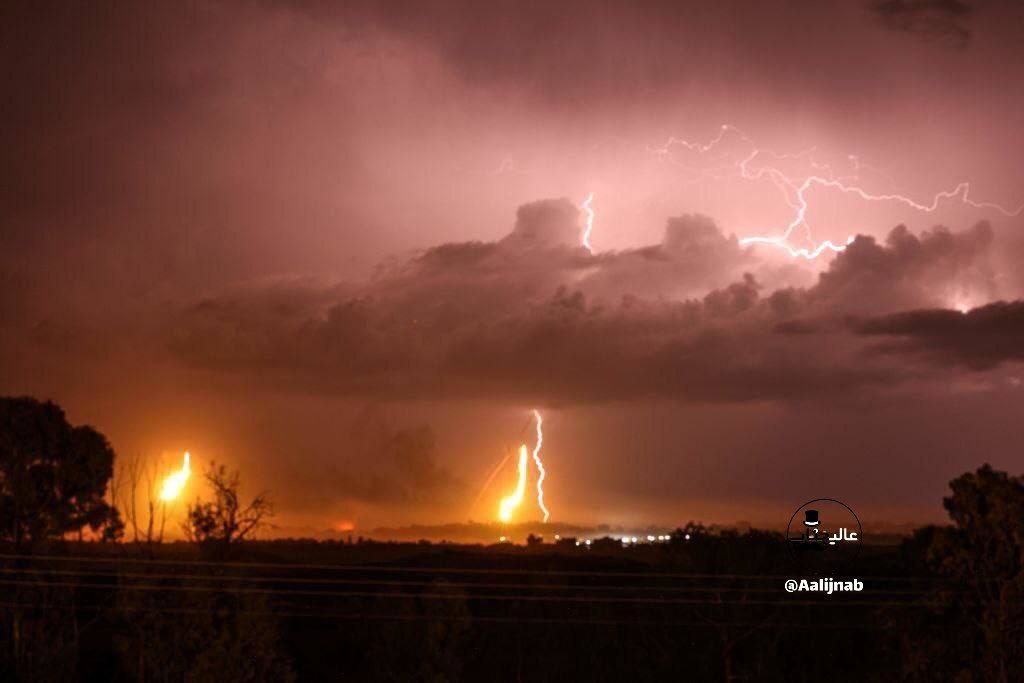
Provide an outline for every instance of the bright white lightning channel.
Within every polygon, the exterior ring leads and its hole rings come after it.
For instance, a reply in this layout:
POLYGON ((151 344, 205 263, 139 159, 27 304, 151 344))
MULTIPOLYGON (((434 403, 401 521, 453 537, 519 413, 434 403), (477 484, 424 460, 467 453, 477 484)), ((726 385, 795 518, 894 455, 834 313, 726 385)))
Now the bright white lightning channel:
POLYGON ((593 228, 595 213, 592 207, 592 203, 594 198, 594 193, 591 191, 580 207, 586 215, 585 227, 581 239, 582 245, 588 252, 593 253, 593 248, 590 240, 593 228))
MULTIPOLYGON (((791 235, 799 228, 803 228, 812 243, 810 227, 806 220, 809 204, 806 194, 813 187, 823 187, 854 195, 865 201, 876 202, 897 202, 916 210, 929 213, 936 211, 941 201, 947 199, 959 199, 962 203, 975 208, 993 210, 1011 218, 1024 213, 1024 205, 1012 210, 992 202, 976 201, 970 198, 970 184, 964 181, 951 190, 939 192, 926 204, 901 194, 893 193, 874 194, 855 184, 860 179, 857 173, 847 176, 834 176, 829 165, 815 162, 811 157, 813 149, 793 154, 777 154, 760 148, 745 134, 736 127, 726 124, 721 126, 718 135, 707 143, 698 143, 672 137, 660 148, 649 150, 671 161, 670 150, 675 145, 701 155, 709 153, 722 143, 727 134, 733 134, 753 150, 736 164, 741 178, 748 180, 768 179, 782 192, 785 202, 795 211, 794 216, 781 234, 773 236, 763 235, 745 237, 738 240, 741 245, 763 244, 784 250, 792 257, 811 260, 826 252, 842 252, 855 239, 851 234, 844 243, 837 244, 829 240, 816 242, 810 248, 796 248, 790 242, 791 235), (791 177, 775 166, 767 165, 752 167, 753 160, 767 157, 782 159, 793 159, 805 157, 811 168, 826 175, 809 175, 798 178, 791 177)), ((863 166, 855 156, 850 156, 856 172, 863 166)))

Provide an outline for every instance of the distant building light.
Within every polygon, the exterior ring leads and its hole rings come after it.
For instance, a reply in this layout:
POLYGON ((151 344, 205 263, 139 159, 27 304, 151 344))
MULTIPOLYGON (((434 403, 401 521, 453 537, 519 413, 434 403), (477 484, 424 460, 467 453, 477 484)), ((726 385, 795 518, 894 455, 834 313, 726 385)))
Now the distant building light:
POLYGON ((637 543, 638 541, 637 537, 632 537, 631 540, 632 543, 637 543))
POLYGON ((506 542, 506 536, 500 536, 499 541, 499 542, 503 543, 506 542))
POLYGON ((691 537, 690 534, 685 534, 684 539, 686 540, 690 540, 691 537))
POLYGON ((648 541, 651 542, 655 541, 655 536, 651 535, 648 535, 647 538, 648 541))
POLYGON ((584 541, 586 546, 590 546, 591 545, 591 541, 592 540, 588 539, 584 541))

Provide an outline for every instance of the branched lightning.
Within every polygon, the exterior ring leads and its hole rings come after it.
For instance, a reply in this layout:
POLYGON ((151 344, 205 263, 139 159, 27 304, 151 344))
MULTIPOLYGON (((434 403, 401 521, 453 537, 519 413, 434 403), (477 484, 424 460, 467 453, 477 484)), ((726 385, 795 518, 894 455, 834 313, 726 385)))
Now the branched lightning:
POLYGON ((586 216, 585 227, 581 239, 582 245, 588 252, 593 253, 593 249, 590 240, 593 228, 595 213, 592 207, 592 202, 594 198, 594 194, 592 191, 587 197, 580 207, 585 212, 586 216))
POLYGON ((544 498, 543 483, 546 475, 546 471, 539 455, 543 445, 543 419, 537 409, 533 410, 536 422, 536 441, 532 456, 539 473, 537 483, 537 499, 538 505, 543 513, 543 520, 546 524, 550 516, 549 512, 544 502, 544 498))
MULTIPOLYGON (((933 196, 930 202, 922 202, 898 193, 871 193, 859 185, 859 169, 867 167, 855 156, 848 157, 854 173, 836 176, 830 165, 816 162, 813 158, 814 149, 788 154, 779 154, 761 149, 745 134, 736 127, 727 124, 722 125, 717 136, 705 143, 692 142, 671 136, 662 147, 648 150, 674 163, 671 154, 672 147, 681 147, 702 156, 710 154, 731 134, 752 149, 742 160, 732 163, 741 178, 752 181, 767 179, 779 189, 788 205, 794 212, 793 218, 781 233, 773 236, 763 235, 745 237, 738 240, 741 245, 764 244, 784 250, 794 257, 813 259, 826 251, 841 252, 854 240, 853 234, 843 243, 837 244, 829 240, 815 242, 806 218, 809 202, 806 194, 814 187, 831 189, 872 202, 897 202, 916 210, 930 213, 936 211, 943 200, 959 199, 962 203, 975 208, 993 210, 1010 217, 1019 216, 1024 210, 1024 204, 1015 209, 1008 209, 996 203, 970 199, 970 183, 962 182, 953 189, 939 192, 933 196), (775 166, 761 163, 766 158, 781 160, 803 159, 816 173, 800 177, 791 177, 775 166), (802 248, 793 246, 789 239, 797 229, 802 229, 812 246, 802 248)), ((730 155, 726 152, 713 157, 715 161, 722 161, 730 155)))

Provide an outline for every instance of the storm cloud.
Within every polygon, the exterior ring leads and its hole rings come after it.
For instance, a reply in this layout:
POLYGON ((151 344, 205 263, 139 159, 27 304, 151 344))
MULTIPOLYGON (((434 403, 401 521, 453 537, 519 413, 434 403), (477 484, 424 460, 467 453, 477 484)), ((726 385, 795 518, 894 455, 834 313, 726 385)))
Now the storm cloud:
POLYGON ((1008 362, 1024 361, 1024 301, 994 302, 963 313, 949 310, 917 310, 864 320, 855 325, 858 334, 876 337, 887 337, 892 339, 875 347, 876 352, 890 354, 920 354, 936 365, 959 364, 974 370, 987 370, 1008 362))
POLYGON ((511 233, 496 242, 448 243, 378 271, 377 278, 337 301, 283 308, 258 290, 239 297, 210 298, 184 312, 177 324, 172 351, 190 365, 250 375, 272 385, 379 399, 401 398, 526 400, 549 404, 572 404, 657 397, 685 400, 770 400, 864 391, 901 380, 903 367, 878 354, 866 354, 865 335, 882 333, 881 322, 865 323, 851 332, 847 319, 941 305, 962 290, 989 297, 994 286, 987 259, 994 235, 986 223, 960 233, 941 227, 916 235, 898 225, 882 243, 863 235, 838 255, 812 287, 766 291, 753 273, 758 260, 703 216, 669 218, 662 243, 623 252, 592 255, 577 244, 581 225, 576 209, 567 200, 546 200, 522 206, 511 233), (735 281, 693 297, 670 296, 689 281, 694 285, 734 271, 735 281))

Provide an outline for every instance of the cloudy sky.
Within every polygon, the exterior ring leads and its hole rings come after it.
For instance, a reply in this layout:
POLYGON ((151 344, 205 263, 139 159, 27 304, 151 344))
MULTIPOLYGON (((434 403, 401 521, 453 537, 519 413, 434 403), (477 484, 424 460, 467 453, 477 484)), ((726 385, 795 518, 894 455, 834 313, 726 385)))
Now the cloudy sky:
POLYGON ((0 25, 4 89, 0 186, 0 392, 50 398, 108 435, 119 454, 173 458, 188 448, 200 466, 214 459, 239 467, 250 489, 271 489, 282 529, 294 532, 490 519, 516 476, 512 460, 481 488, 511 447, 531 441, 530 408, 545 414, 546 498, 554 520, 628 524, 785 519, 804 499, 840 497, 868 519, 895 521, 939 519, 946 481, 984 462, 1019 473, 1024 347, 1024 172, 1023 7, 1009 0, 897 0, 825 3, 792 0, 778 3, 481 2, 214 2, 9 6, 0 25), (827 242, 846 249, 805 260, 788 250, 815 250, 827 242), (581 245, 593 193, 592 251, 581 245))

